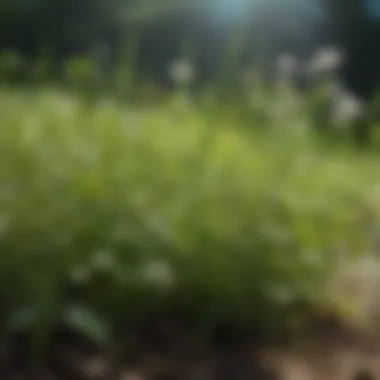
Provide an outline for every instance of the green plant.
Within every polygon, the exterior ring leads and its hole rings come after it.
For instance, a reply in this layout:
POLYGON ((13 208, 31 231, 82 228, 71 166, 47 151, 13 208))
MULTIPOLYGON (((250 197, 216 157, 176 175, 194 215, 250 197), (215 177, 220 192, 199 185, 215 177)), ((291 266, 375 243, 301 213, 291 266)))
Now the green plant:
POLYGON ((107 99, 91 104, 78 97, 47 89, 28 92, 3 87, 0 91, 0 250, 0 305, 10 326, 29 326, 35 333, 36 351, 60 323, 68 323, 97 339, 111 339, 113 328, 128 319, 138 319, 154 308, 169 302, 212 324, 223 318, 243 324, 254 320, 258 327, 270 328, 278 322, 275 312, 299 300, 317 304, 328 296, 323 290, 325 281, 334 271, 338 258, 337 245, 344 242, 352 255, 361 254, 369 248, 372 236, 371 224, 361 224, 361 219, 377 200, 367 198, 378 181, 378 158, 359 155, 352 150, 331 150, 318 145, 301 113, 286 121, 282 130, 274 129, 258 132, 238 127, 241 120, 238 116, 227 118, 224 112, 206 112, 201 106, 172 103, 158 107, 132 108, 107 99), (302 133, 286 133, 294 128, 302 133))

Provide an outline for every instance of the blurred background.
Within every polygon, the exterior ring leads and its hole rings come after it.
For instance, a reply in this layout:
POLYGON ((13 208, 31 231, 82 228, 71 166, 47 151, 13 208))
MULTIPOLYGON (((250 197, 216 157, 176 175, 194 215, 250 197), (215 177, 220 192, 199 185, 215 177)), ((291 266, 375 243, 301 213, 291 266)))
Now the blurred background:
POLYGON ((71 380, 171 380, 268 379, 270 369, 277 380, 341 378, 379 374, 379 285, 380 143, 378 86, 380 82, 380 0, 0 0, 0 374, 4 379, 71 380))

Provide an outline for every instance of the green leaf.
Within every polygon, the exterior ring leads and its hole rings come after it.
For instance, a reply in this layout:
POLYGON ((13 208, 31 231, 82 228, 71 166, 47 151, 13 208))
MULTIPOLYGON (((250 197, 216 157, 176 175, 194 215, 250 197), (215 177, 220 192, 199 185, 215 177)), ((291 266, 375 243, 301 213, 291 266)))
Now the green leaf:
POLYGON ((75 331, 80 335, 96 343, 102 344, 107 343, 110 339, 111 335, 110 326, 99 314, 92 310, 88 307, 81 305, 74 305, 65 310, 62 319, 62 321, 66 326, 75 331))

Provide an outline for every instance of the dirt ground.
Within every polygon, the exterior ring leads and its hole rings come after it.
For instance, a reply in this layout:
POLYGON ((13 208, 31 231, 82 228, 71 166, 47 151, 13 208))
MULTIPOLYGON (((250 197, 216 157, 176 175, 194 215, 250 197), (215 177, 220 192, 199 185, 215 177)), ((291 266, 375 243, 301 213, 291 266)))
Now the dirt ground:
POLYGON ((22 342, 5 345, 0 352, 0 378, 6 380, 190 380, 375 380, 380 379, 380 336, 366 332, 335 326, 326 326, 313 329, 297 339, 293 338, 279 345, 270 346, 255 342, 252 338, 235 338, 222 339, 215 337, 205 337, 177 326, 172 326, 145 332, 137 332, 126 337, 121 349, 99 349, 72 337, 58 340, 49 350, 47 363, 39 367, 28 365, 28 356, 22 348, 22 342))
POLYGON ((380 340, 364 336, 347 342, 344 338, 335 340, 325 338, 321 339, 316 338, 304 341, 286 349, 267 349, 262 356, 264 363, 276 373, 276 379, 283 380, 373 380, 380 379, 380 340))

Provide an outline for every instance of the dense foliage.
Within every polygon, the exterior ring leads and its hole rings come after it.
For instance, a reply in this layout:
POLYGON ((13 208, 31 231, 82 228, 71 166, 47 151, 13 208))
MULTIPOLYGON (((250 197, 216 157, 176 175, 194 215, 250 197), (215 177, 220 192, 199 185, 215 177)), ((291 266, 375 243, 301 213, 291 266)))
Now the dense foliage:
MULTIPOLYGON (((256 44, 250 44, 252 34, 256 36, 261 26, 248 20, 249 30, 223 20, 212 24, 202 8, 186 1, 168 2, 158 9, 151 1, 3 0, 0 4, 0 156, 0 289, 1 327, 8 332, 30 331, 37 351, 59 325, 65 324, 94 340, 111 341, 124 324, 133 323, 153 311, 170 309, 185 315, 202 327, 212 328, 222 323, 274 333, 280 328, 297 326, 306 311, 327 310, 345 317, 354 300, 351 293, 347 298, 331 287, 341 263, 371 252, 378 219, 378 135, 375 112, 363 112, 363 104, 352 102, 340 84, 321 76, 321 88, 297 94, 284 75, 271 89, 255 69, 240 81, 238 91, 227 81, 234 68, 255 58, 256 44), (159 76, 171 73, 176 92, 169 94, 150 84, 146 74, 156 70, 159 76), (184 42, 196 64, 193 74, 187 65, 169 71, 168 62, 179 55, 184 42), (368 132, 367 152, 357 151, 348 137, 352 124, 368 132), (180 76, 204 78, 211 87, 193 94, 180 76), (57 77, 57 68, 63 69, 64 82, 51 88, 57 77), (103 62, 83 59, 82 53, 102 56, 103 62), (244 41, 231 40, 231 31, 237 31, 244 41), (145 70, 142 82, 135 69, 145 70), (14 86, 14 79, 21 80, 22 88, 14 86), (109 54, 98 54, 103 46, 109 54), (76 58, 60 64, 73 54, 76 58)), ((376 84, 378 69, 375 45, 378 28, 375 22, 366 22, 354 1, 349 3, 327 3, 336 31, 350 52, 343 70, 347 82, 360 93, 369 94, 376 84)), ((277 52, 301 48, 273 37, 279 31, 270 24, 275 31, 266 42, 277 52)), ((331 61, 334 53, 321 56, 331 61)))
POLYGON ((276 107, 262 129, 237 128, 244 123, 238 113, 210 105, 195 106, 176 98, 161 107, 125 107, 106 99, 92 105, 77 96, 70 96, 51 90, 23 91, 1 88, 0 139, 0 249, 0 304, 5 328, 32 328, 39 340, 60 322, 68 323, 95 338, 107 338, 107 330, 142 317, 150 310, 169 304, 211 327, 224 320, 239 324, 249 323, 260 329, 282 327, 286 319, 277 320, 277 310, 290 310, 299 302, 317 307, 331 307, 331 291, 324 287, 341 259, 341 245, 347 247, 345 259, 366 252, 371 246, 377 212, 378 159, 343 148, 334 151, 317 144, 310 130, 308 117, 302 112, 286 116, 276 107))

